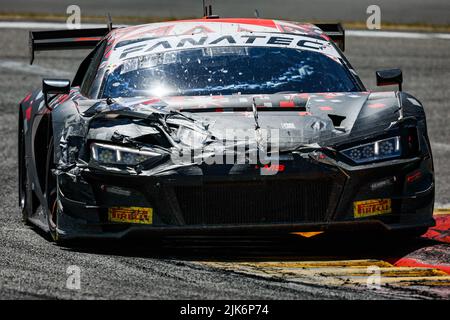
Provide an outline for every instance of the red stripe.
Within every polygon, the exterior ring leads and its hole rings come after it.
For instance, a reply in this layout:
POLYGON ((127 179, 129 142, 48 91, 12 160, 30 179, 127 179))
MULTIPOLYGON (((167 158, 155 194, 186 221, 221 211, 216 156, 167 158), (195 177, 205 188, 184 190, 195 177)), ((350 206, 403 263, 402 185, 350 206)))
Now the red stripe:
POLYGON ((78 37, 80 38, 76 38, 73 40, 77 42, 90 41, 99 41, 103 38, 99 37, 78 37))
POLYGON ((142 102, 141 103, 141 104, 146 105, 152 104, 156 103, 161 102, 161 99, 157 98, 155 98, 142 102))
POLYGON ((369 108, 373 108, 377 109, 378 108, 382 108, 386 106, 385 104, 379 103, 372 103, 374 104, 369 104, 368 106, 369 108))
POLYGON ((301 99, 308 99, 310 95, 307 93, 303 93, 299 94, 293 95, 301 99))
POLYGON ((224 18, 220 19, 204 19, 182 20, 177 22, 208 22, 229 23, 244 24, 261 26, 265 27, 276 28, 275 22, 273 20, 263 19, 241 18, 224 18))
POLYGON ((104 57, 105 59, 109 58, 110 54, 111 56, 112 51, 111 48, 112 50, 112 45, 109 45, 105 50, 104 57))
POLYGON ((434 227, 429 228, 428 232, 427 233, 423 235, 423 237, 437 241, 438 241, 446 243, 450 243, 450 215, 436 215, 434 217, 436 221, 436 226, 434 227))
POLYGON ((61 99, 60 103, 63 103, 69 100, 70 99, 70 95, 68 94, 66 95, 61 99))
POLYGON ((25 116, 26 114, 26 119, 28 122, 31 118, 31 114, 32 108, 31 106, 27 108, 26 111, 25 116))
POLYGON ((438 269, 447 273, 448 274, 450 274, 450 265, 440 265, 423 263, 414 259, 410 258, 401 258, 393 263, 395 266, 400 267, 418 267, 429 268, 438 269))
POLYGON ((25 98, 23 101, 23 102, 27 102, 30 98, 32 94, 30 92, 25 98))
POLYGON ((414 172, 406 177, 407 178, 407 182, 410 183, 414 182, 415 181, 421 177, 422 175, 422 173, 418 170, 414 172))
POLYGON ((295 105, 294 101, 280 101, 280 107, 295 107, 295 105))

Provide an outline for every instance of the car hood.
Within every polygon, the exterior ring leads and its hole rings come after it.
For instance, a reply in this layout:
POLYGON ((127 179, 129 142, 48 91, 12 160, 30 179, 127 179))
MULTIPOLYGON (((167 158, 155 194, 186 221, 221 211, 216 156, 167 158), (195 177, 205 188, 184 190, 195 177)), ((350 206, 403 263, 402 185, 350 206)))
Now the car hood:
MULTIPOLYGON (((363 92, 354 92, 350 93, 336 93, 249 95, 182 97, 152 98, 123 98, 115 99, 108 104, 104 99, 95 103, 79 102, 79 109, 84 115, 97 117, 116 113, 128 116, 149 117, 156 114, 177 114, 186 116, 185 120, 179 117, 178 125, 188 125, 191 121, 199 128, 207 130, 210 135, 218 139, 224 139, 232 132, 237 139, 248 137, 249 131, 257 129, 278 132, 282 148, 290 149, 302 144, 318 143, 323 145, 377 133, 389 127, 392 122, 398 120, 399 102, 395 92, 381 92, 377 93, 363 92)), ((113 126, 97 126, 91 130, 91 137, 100 134, 106 139, 118 130, 113 126)), ((142 134, 142 130, 130 130, 129 125, 123 134, 134 137, 142 134)))

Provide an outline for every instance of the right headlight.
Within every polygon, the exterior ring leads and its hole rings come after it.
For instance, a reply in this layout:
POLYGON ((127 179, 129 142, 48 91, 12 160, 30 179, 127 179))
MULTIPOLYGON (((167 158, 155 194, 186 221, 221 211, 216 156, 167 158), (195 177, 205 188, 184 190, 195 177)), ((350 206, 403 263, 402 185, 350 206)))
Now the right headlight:
POLYGON ((376 141, 374 142, 361 145, 347 149, 341 151, 345 156, 357 163, 363 163, 386 159, 389 159, 399 157, 401 154, 401 148, 400 137, 399 136, 376 141))
POLYGON ((125 147, 113 145, 98 143, 91 143, 91 155, 93 160, 100 164, 132 165, 136 165, 152 158, 161 156, 160 154, 146 150, 141 150, 125 147))

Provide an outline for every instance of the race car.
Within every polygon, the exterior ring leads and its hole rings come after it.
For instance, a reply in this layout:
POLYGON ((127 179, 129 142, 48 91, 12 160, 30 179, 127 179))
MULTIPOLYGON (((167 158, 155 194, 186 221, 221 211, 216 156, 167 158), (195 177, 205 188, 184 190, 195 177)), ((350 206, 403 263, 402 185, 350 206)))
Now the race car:
POLYGON ((118 239, 127 237, 196 234, 284 234, 299 232, 333 232, 370 231, 419 235, 433 225, 434 185, 433 161, 423 105, 418 99, 402 91, 402 72, 398 69, 376 71, 377 85, 396 85, 395 91, 377 92, 368 91, 343 53, 345 46, 345 32, 340 24, 314 24, 255 18, 223 18, 209 16, 199 19, 154 23, 129 27, 29 32, 32 62, 36 51, 55 50, 93 49, 80 65, 73 80, 44 79, 42 88, 28 94, 20 103, 18 128, 19 158, 19 202, 24 221, 34 224, 50 234, 55 241, 96 238, 118 239))

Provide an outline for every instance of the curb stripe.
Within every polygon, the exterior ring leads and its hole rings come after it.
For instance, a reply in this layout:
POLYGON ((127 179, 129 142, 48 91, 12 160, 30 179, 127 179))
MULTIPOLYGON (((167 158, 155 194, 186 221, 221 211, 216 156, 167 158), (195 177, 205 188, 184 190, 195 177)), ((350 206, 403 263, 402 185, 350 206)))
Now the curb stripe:
POLYGON ((393 263, 394 266, 401 267, 417 267, 426 268, 437 269, 442 271, 448 274, 450 274, 450 265, 439 265, 423 263, 414 259, 410 258, 403 258, 393 263))
POLYGON ((447 212, 442 212, 437 215, 435 211, 434 218, 436 222, 436 226, 429 228, 427 232, 422 237, 430 239, 444 243, 450 243, 450 214, 447 212))

